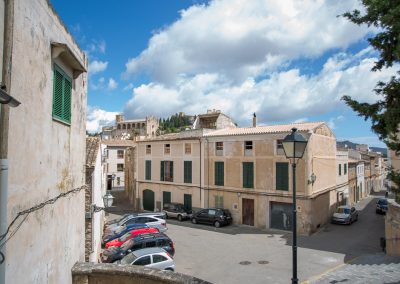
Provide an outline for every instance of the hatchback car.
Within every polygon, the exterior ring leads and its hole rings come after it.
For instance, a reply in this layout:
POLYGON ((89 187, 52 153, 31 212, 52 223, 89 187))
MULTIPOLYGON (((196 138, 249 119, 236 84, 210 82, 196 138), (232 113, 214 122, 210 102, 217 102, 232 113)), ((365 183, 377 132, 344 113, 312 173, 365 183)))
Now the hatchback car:
POLYGON ((339 206, 336 210, 336 211, 333 215, 332 219, 332 223, 345 224, 350 224, 358 220, 358 214, 357 210, 353 207, 347 206, 339 206))
POLYGON ((163 205, 163 211, 166 215, 166 218, 176 218, 180 221, 182 221, 186 219, 190 219, 192 211, 187 209, 185 209, 184 205, 180 203, 167 203, 163 205))
POLYGON ((121 246, 123 243, 137 235, 147 233, 155 233, 159 232, 158 229, 154 228, 144 228, 140 229, 135 229, 125 234, 119 238, 113 240, 107 243, 106 244, 105 246, 107 249, 114 246, 121 246))
POLYGON ((166 270, 175 271, 175 263, 171 255, 165 250, 161 248, 155 247, 153 248, 147 248, 134 251, 125 256, 124 258, 116 262, 117 263, 122 264, 139 265, 151 268, 154 268, 162 270, 166 270))
POLYGON ((173 256, 175 252, 173 241, 169 237, 162 233, 147 233, 145 234, 140 234, 125 242, 119 247, 112 247, 103 251, 101 258, 102 262, 109 263, 123 258, 126 254, 139 249, 151 247, 160 247, 164 249, 173 256))
POLYGON ((386 214, 386 213, 388 209, 388 200, 386 198, 382 198, 378 200, 376 204, 376 211, 377 215, 378 213, 382 214, 386 214))
POLYGON ((231 213, 227 209, 217 208, 206 208, 208 209, 203 209, 192 215, 191 220, 193 224, 200 223, 211 224, 218 228, 223 225, 229 225, 232 221, 231 213))

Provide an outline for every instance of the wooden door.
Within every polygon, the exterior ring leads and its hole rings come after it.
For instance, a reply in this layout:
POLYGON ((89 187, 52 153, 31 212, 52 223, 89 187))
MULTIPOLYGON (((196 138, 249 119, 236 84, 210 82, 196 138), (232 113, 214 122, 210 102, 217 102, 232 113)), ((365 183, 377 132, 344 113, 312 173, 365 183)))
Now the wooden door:
POLYGON ((243 197, 242 202, 242 224, 253 226, 254 226, 254 200, 252 199, 244 199, 243 197))

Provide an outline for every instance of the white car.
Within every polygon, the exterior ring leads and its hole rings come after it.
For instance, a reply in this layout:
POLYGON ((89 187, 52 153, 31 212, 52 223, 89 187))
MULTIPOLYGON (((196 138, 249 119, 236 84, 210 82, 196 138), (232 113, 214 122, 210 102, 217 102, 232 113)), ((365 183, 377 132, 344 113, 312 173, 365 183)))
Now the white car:
POLYGON ((121 230, 121 227, 124 226, 131 224, 139 224, 152 223, 156 222, 158 224, 151 224, 153 225, 148 224, 150 228, 151 227, 155 227, 159 229, 161 233, 162 232, 166 231, 166 223, 165 219, 166 219, 165 213, 161 212, 157 212, 159 213, 134 213, 130 215, 126 215, 117 222, 111 224, 104 229, 105 236, 106 235, 108 235, 118 230, 121 230), (151 219, 145 219, 147 218, 153 218, 151 219), (153 219, 157 219, 157 221, 155 220, 153 219))
POLYGON ((175 271, 175 263, 172 257, 168 252, 161 248, 157 247, 153 247, 151 248, 147 248, 134 251, 125 256, 122 260, 116 262, 122 264, 138 265, 146 267, 159 269, 162 270, 166 270, 175 271))

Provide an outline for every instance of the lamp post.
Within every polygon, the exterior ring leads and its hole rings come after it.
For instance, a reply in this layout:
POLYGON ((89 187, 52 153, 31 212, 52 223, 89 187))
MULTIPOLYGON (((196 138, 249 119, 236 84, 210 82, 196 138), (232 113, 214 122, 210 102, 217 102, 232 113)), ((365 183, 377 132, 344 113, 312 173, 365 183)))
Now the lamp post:
POLYGON ((297 219, 296 196, 296 162, 303 157, 304 152, 308 142, 301 134, 297 132, 297 128, 292 128, 292 132, 283 139, 282 143, 286 158, 289 159, 292 166, 293 198, 292 232, 293 236, 292 245, 292 273, 292 283, 296 284, 298 283, 297 272, 297 219))

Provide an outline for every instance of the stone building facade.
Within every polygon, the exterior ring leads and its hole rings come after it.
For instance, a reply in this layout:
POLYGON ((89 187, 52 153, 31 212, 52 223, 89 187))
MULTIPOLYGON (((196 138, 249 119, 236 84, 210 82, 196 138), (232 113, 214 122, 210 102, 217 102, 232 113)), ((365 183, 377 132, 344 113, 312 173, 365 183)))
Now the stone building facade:
MULTIPOLYGON (((20 106, 9 111, 8 134, 2 124, 0 131, 1 140, 7 142, 8 147, 2 143, 2 160, 5 156, 9 163, 8 179, 1 181, 3 194, 6 190, 8 195, 1 205, 8 215, 1 214, 1 222, 8 224, 15 218, 18 212, 32 208, 35 210, 16 222, 21 225, 15 235, 9 239, 3 251, 5 255, 5 262, 1 264, 0 283, 54 283, 67 284, 71 283, 71 268, 78 261, 84 261, 85 243, 85 147, 87 84, 87 58, 52 7, 50 1, 44 0, 29 1, 23 0, 0 1, 0 15, 0 21, 5 21, 4 30, 0 30, 0 39, 7 33, 1 53, 7 62, 7 71, 3 70, 3 81, 6 85, 7 92, 21 102, 20 106), (54 198, 54 203, 41 208, 35 206, 54 198), (3 188, 4 181, 8 187, 3 188)), ((1 112, 1 121, 7 113, 6 106, 2 105, 1 112)))

